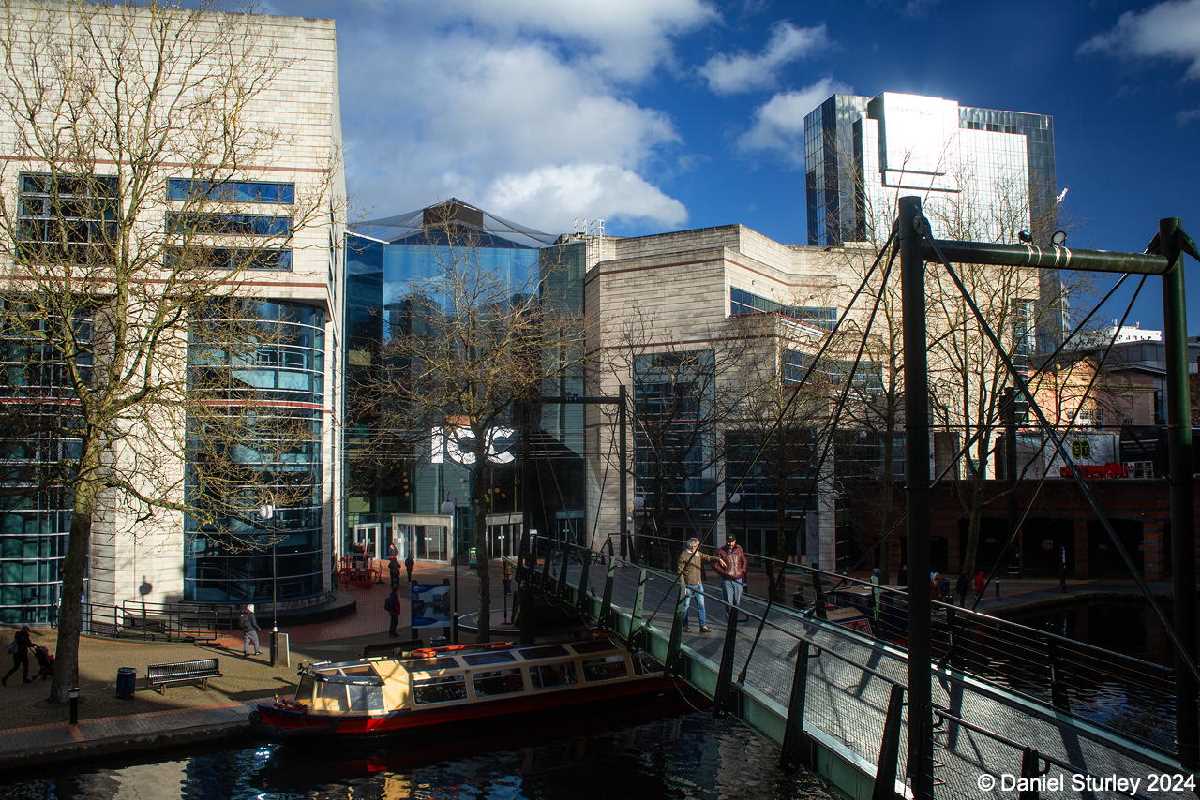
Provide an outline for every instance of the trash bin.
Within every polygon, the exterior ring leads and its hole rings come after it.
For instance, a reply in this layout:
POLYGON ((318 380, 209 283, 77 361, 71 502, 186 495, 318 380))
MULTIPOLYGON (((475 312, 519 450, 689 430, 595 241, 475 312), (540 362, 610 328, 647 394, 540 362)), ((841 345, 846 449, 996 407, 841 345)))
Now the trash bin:
POLYGON ((121 667, 117 670, 115 694, 118 699, 132 699, 135 691, 137 672, 135 668, 127 667, 121 667))

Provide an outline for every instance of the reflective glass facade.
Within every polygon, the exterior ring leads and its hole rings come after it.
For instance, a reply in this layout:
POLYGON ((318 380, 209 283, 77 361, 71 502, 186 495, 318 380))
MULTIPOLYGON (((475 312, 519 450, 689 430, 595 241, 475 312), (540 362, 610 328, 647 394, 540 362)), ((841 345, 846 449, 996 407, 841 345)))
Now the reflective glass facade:
MULTIPOLYGON (((214 526, 203 527, 190 516, 185 523, 185 599, 206 602, 270 602, 276 577, 279 602, 302 600, 322 593, 322 410, 324 398, 324 311, 318 307, 289 302, 234 301, 213 306, 210 319, 193 326, 188 346, 192 383, 211 393, 216 408, 227 402, 228 416, 239 415, 239 425, 247 425, 251 435, 232 446, 232 462, 248 467, 245 512, 219 518, 214 526), (261 521, 256 510, 263 491, 274 487, 286 501, 269 521, 261 521), (243 332, 248 340, 225 346, 213 332, 226 320, 238 320, 232 329, 243 332), (264 544, 249 550, 238 539, 264 544)), ((203 491, 197 480, 197 459, 202 456, 195 437, 200 420, 189 420, 188 481, 189 502, 203 505, 203 491)), ((202 424, 220 424, 220 414, 202 424)))
MULTIPOLYGON (((67 477, 59 471, 63 457, 78 456, 78 440, 69 435, 79 421, 67 400, 71 396, 63 361, 55 350, 37 339, 36 332, 0 324, 0 401, 20 407, 28 401, 28 414, 14 415, 0 434, 0 624, 44 624, 54 621, 61 585, 60 565, 66 553, 71 517, 72 498, 67 477)), ((76 324, 76 337, 83 352, 77 361, 85 366, 91 361, 92 325, 86 318, 76 324)), ((4 306, 0 300, 0 321, 10 314, 23 315, 23 309, 4 306)))
MULTIPOLYGON (((428 301, 441 307, 446 299, 436 296, 437 279, 451 262, 469 259, 470 265, 494 276, 515 295, 540 290, 543 301, 579 314, 582 310, 584 261, 582 244, 556 244, 555 239, 462 204, 454 207, 471 229, 451 246, 439 228, 426 224, 436 207, 354 226, 346 239, 346 479, 347 514, 342 550, 377 536, 383 553, 389 540, 408 541, 414 530, 392 531, 392 514, 438 514, 445 500, 456 503, 455 523, 460 531, 472 529, 471 471, 458 463, 432 431, 404 437, 408 443, 396 447, 385 458, 372 447, 377 435, 371 376, 393 331, 401 330, 428 301), (378 525, 378 533, 363 531, 378 525)), ((522 489, 518 460, 492 466, 493 514, 515 514, 523 511, 522 491, 530 500, 533 526, 542 532, 565 530, 583 519, 583 406, 543 404, 540 429, 531 434, 532 486, 522 489)), ((441 530, 416 530, 415 556, 442 559, 450 557, 440 546, 441 530)), ((582 367, 544 385, 544 395, 583 394, 582 367)), ((509 447, 511 440, 502 437, 496 441, 498 451, 509 447)), ((578 363, 578 354, 561 354, 565 363, 578 363)), ((465 550, 468 537, 459 535, 459 546, 465 550)), ((511 418, 497 422, 507 427, 511 418)))

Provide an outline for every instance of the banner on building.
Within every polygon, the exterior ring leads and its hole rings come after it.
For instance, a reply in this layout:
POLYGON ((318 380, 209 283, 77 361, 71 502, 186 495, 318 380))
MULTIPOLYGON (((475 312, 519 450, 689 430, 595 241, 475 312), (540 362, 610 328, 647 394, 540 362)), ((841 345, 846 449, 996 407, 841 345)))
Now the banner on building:
POLYGON ((446 585, 427 585, 414 582, 411 586, 411 628, 414 630, 422 628, 449 628, 451 616, 450 599, 450 587, 446 585))

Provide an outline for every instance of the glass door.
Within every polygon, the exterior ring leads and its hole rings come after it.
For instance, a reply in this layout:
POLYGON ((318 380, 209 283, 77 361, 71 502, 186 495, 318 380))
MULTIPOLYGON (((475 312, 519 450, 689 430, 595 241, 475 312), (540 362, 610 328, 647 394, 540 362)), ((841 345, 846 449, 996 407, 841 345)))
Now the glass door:
POLYGON ((354 527, 354 543, 367 558, 378 559, 382 558, 381 547, 381 524, 359 524, 354 527))

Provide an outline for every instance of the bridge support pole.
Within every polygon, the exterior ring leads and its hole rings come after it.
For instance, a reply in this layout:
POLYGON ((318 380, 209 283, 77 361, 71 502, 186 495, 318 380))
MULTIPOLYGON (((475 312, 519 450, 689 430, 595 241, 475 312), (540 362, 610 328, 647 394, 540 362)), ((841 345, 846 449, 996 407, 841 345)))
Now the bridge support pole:
POLYGON ((731 704, 730 689, 732 680, 733 664, 736 646, 738 622, 740 611, 736 605, 729 605, 726 632, 714 696, 714 715, 718 716, 731 704))
POLYGON ((558 591, 559 597, 565 600, 567 599, 568 579, 568 568, 570 553, 570 549, 565 541, 561 543, 562 554, 558 584, 558 591))
POLYGON ((576 599, 577 607, 584 612, 587 617, 590 617, 590 602, 588 594, 590 579, 590 566, 592 558, 592 554, 590 549, 585 549, 580 551, 580 556, 581 570, 576 592, 577 596, 576 599))
POLYGON ((804 718, 807 683, 807 667, 810 656, 810 642, 802 640, 798 646, 790 694, 784 738, 781 750, 781 763, 788 768, 800 765, 812 765, 812 750, 811 745, 804 731, 804 718))
MULTIPOLYGON (((1160 254, 1167 259, 1168 271, 1162 276, 1164 332, 1167 377, 1169 481, 1169 509, 1174 600, 1174 626, 1181 645, 1194 663, 1196 658, 1196 589, 1193 487, 1192 413, 1190 396, 1185 287, 1182 265, 1180 219, 1175 217, 1161 219, 1159 232, 1160 254)), ((1181 763, 1193 770, 1200 766, 1200 732, 1197 720, 1197 684, 1186 664, 1176 656, 1176 691, 1178 756, 1181 763)))
POLYGON ((688 589, 681 583, 678 587, 678 593, 674 613, 673 621, 668 643, 666 663, 667 672, 674 673, 677 669, 682 643, 682 632, 685 619, 684 612, 684 602, 688 589))
POLYGON ((929 573, 930 569, 929 527, 930 457, 924 264, 922 245, 924 220, 920 197, 908 196, 899 200, 898 237, 901 264, 904 361, 904 392, 906 452, 908 581, 908 770, 911 789, 916 800, 930 800, 933 796, 932 754, 932 713, 929 573))
POLYGON ((631 616, 630 631, 631 635, 636 628, 640 625, 642 616, 644 611, 645 589, 647 581, 647 572, 644 568, 639 570, 638 581, 631 616))
POLYGON ((628 469, 626 399, 626 385, 620 384, 618 395, 618 434, 619 438, 618 447, 619 471, 618 499, 620 508, 619 526, 620 538, 620 553, 623 560, 627 558, 629 553, 628 538, 628 515, 629 511, 627 497, 628 469))
POLYGON ((598 621, 598 624, 604 627, 610 627, 611 605, 615 579, 616 559, 611 557, 608 562, 606 578, 598 621))
POLYGON ((878 753, 876 776, 873 789, 873 800, 896 800, 897 795, 895 790, 899 755, 900 732, 902 724, 904 687, 900 685, 892 685, 887 714, 885 720, 883 734, 878 753))
MULTIPOLYGON (((1031 748, 1025 748, 1022 753, 1020 769, 1022 778, 1036 778, 1043 775, 1040 765, 1040 759, 1037 751, 1031 748)), ((1041 794, 1037 788, 1030 788, 1018 792, 1018 800, 1039 800, 1041 794)), ((1032 781, 1028 784, 1032 787, 1036 787, 1037 783, 1032 781)))

